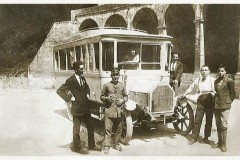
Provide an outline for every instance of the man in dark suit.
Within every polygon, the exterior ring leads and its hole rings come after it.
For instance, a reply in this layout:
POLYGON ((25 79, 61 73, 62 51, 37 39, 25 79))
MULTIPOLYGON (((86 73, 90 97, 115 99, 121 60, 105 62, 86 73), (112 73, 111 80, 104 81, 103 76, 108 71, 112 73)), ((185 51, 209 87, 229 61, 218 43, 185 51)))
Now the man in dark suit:
POLYGON ((227 135, 227 131, 228 119, 231 106, 231 105, 233 101, 236 96, 235 90, 234 83, 232 79, 227 77, 226 74, 226 66, 220 66, 219 71, 219 78, 215 80, 214 84, 216 93, 215 102, 215 116, 217 129, 218 135, 218 143, 212 147, 215 148, 220 148, 222 152, 226 152, 227 150, 226 143, 227 135))
POLYGON ((178 94, 178 88, 180 87, 181 79, 183 71, 183 64, 178 60, 179 58, 179 54, 177 53, 173 53, 172 61, 170 65, 170 82, 171 88, 172 86, 175 92, 175 96, 179 95, 178 94))
POLYGON ((80 136, 79 134, 80 130, 80 126, 82 122, 85 122, 88 132, 88 147, 90 150, 94 150, 101 151, 101 149, 97 147, 96 148, 94 137, 94 131, 93 127, 91 123, 91 116, 90 111, 89 100, 90 90, 85 78, 82 76, 84 71, 84 64, 80 61, 78 61, 73 63, 73 68, 75 73, 71 77, 66 80, 65 84, 61 85, 57 90, 57 94, 65 101, 69 104, 72 103, 71 114, 72 112, 73 118, 73 142, 70 147, 72 151, 77 152, 84 154, 88 154, 88 149, 85 147, 81 147, 80 144, 80 136), (67 93, 70 91, 71 95, 67 93))

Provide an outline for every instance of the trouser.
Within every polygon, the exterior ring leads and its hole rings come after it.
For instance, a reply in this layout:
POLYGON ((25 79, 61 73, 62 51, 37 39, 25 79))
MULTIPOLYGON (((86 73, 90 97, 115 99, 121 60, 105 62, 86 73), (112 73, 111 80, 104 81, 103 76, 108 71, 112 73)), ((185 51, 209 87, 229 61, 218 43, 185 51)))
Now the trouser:
POLYGON ((111 141, 111 137, 113 134, 113 142, 114 144, 118 144, 120 140, 122 131, 122 118, 113 118, 105 117, 105 137, 104 146, 110 146, 111 141))
POLYGON ((215 109, 215 117, 216 121, 217 131, 221 131, 227 129, 228 121, 229 114, 230 110, 228 109, 215 109))
POLYGON ((227 148, 226 147, 227 130, 228 120, 230 109, 215 109, 215 116, 217 129, 218 135, 218 147, 223 147, 227 148))
POLYGON ((197 107, 195 115, 195 118, 194 127, 192 131, 193 136, 196 140, 199 136, 200 130, 202 122, 202 120, 205 113, 206 118, 206 122, 204 132, 204 137, 210 137, 211 133, 212 126, 212 122, 214 109, 214 104, 213 102, 205 104, 201 104, 198 99, 197 103, 197 107))
POLYGON ((94 132, 94 131, 91 121, 91 116, 89 115, 85 116, 73 116, 73 138, 74 148, 79 148, 80 144, 80 126, 83 121, 86 125, 86 126, 88 133, 88 147, 90 148, 95 147, 94 132))
POLYGON ((179 92, 179 84, 177 83, 173 83, 172 86, 175 92, 175 96, 178 96, 179 92))
POLYGON ((178 83, 173 83, 173 80, 175 79, 171 78, 170 79, 170 83, 169 83, 171 87, 172 87, 175 92, 175 96, 178 96, 179 92, 180 83, 178 80, 178 83))

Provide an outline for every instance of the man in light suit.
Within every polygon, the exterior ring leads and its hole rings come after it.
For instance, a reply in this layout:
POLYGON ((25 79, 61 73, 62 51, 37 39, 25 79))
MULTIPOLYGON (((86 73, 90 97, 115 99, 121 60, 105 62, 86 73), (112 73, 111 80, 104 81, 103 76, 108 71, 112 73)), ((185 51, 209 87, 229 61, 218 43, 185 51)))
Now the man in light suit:
POLYGON ((226 66, 220 66, 219 71, 219 78, 215 80, 214 84, 216 93, 215 102, 215 116, 217 129, 218 135, 218 143, 212 147, 215 148, 220 148, 222 152, 226 152, 227 150, 226 143, 227 135, 227 131, 228 119, 231 106, 231 105, 233 101, 236 96, 235 90, 234 83, 232 79, 227 77, 226 74, 227 69, 226 66))
POLYGON ((179 54, 177 53, 173 53, 172 61, 170 65, 170 84, 173 88, 175 92, 175 96, 179 95, 178 94, 178 90, 180 86, 182 74, 183 72, 183 64, 178 60, 179 58, 179 54))
POLYGON ((84 64, 80 61, 78 61, 73 63, 73 68, 75 73, 71 77, 66 80, 65 84, 61 85, 57 90, 57 94, 66 102, 69 104, 72 103, 71 114, 72 112, 73 118, 73 142, 70 147, 72 151, 84 154, 88 154, 88 149, 92 150, 101 151, 101 149, 97 147, 96 148, 94 137, 94 130, 92 125, 91 122, 90 105, 89 100, 90 90, 85 78, 82 75, 84 71, 84 64), (88 148, 80 146, 80 126, 82 122, 85 122, 88 132, 88 148), (71 93, 71 95, 68 94, 69 90, 71 93))

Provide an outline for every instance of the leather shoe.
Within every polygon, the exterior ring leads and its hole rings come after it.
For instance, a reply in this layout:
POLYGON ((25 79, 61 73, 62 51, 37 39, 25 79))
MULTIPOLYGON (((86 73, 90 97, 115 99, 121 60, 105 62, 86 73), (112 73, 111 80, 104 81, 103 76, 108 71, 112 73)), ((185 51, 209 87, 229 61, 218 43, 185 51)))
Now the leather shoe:
POLYGON ((208 139, 208 137, 204 137, 203 141, 204 143, 209 144, 210 142, 208 139))
POLYGON ((217 143, 213 145, 212 148, 220 148, 222 146, 218 144, 220 143, 217 143))
POLYGON ((227 150, 226 145, 222 145, 220 148, 221 151, 223 152, 227 152, 227 150))
POLYGON ((88 149, 84 148, 80 148, 82 149, 78 150, 78 153, 84 154, 88 154, 89 153, 88 149))
POLYGON ((115 144, 117 145, 113 145, 113 148, 119 151, 122 151, 121 145, 119 144, 115 144))
POLYGON ((106 146, 105 146, 103 150, 104 152, 104 154, 109 154, 109 151, 110 147, 106 146))
POLYGON ((71 142, 70 147, 71 151, 76 152, 78 152, 80 149, 80 147, 74 147, 74 144, 72 143, 71 142))
POLYGON ((189 141, 189 145, 192 145, 197 142, 197 139, 194 138, 189 141))
POLYGON ((90 147, 89 150, 97 151, 101 151, 102 149, 102 148, 95 146, 94 147, 90 147))

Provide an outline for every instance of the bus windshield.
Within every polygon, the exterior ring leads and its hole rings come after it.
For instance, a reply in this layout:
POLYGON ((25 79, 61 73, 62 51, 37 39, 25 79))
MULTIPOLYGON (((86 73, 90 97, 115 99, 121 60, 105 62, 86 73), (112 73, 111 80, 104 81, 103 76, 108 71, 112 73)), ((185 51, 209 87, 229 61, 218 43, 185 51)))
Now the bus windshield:
POLYGON ((118 42, 117 45, 117 58, 118 66, 120 69, 133 70, 141 69, 144 70, 158 70, 161 68, 160 65, 160 58, 161 46, 159 45, 154 45, 137 43, 123 42, 118 42))

